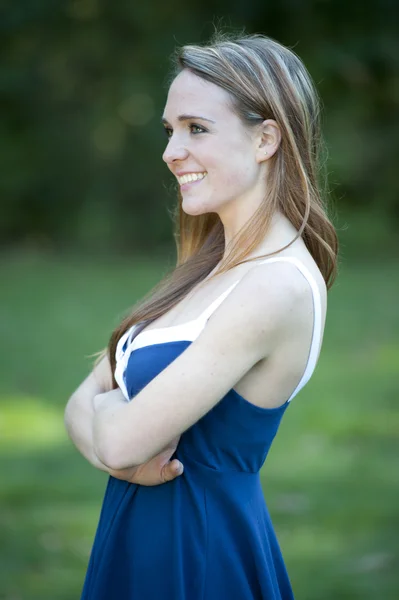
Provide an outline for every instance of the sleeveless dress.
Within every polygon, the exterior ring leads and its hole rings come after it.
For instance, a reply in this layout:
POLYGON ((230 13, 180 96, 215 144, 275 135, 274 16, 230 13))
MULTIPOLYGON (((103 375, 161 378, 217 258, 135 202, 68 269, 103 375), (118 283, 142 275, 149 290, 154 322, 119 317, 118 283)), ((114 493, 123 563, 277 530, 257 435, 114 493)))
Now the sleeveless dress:
MULTIPOLYGON (((289 403, 310 378, 315 368, 321 342, 322 316, 320 293, 314 278, 303 264, 294 257, 275 257, 260 262, 289 261, 297 267, 309 283, 312 291, 314 323, 311 345, 306 369, 300 382, 287 401, 278 408, 258 408, 232 389, 209 412, 182 434, 173 458, 177 458, 184 464, 184 473, 172 481, 155 486, 143 486, 109 477, 81 600, 293 600, 293 593, 263 495, 259 473, 289 403)), ((138 332, 140 325, 135 326, 121 337, 117 349, 116 379, 127 400, 133 399, 136 394, 185 350, 200 333, 211 315, 238 283, 238 280, 216 300, 199 318, 182 325, 138 332)))

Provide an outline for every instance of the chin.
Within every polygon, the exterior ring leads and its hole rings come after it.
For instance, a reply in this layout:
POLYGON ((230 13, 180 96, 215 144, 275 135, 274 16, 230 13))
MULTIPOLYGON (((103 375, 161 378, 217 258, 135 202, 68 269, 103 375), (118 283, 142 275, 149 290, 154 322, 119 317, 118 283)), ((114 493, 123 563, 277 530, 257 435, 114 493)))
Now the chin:
POLYGON ((214 208, 213 210, 205 204, 200 202, 192 201, 186 201, 183 199, 182 205, 182 209, 187 215, 194 216, 199 216, 211 212, 215 212, 214 208))

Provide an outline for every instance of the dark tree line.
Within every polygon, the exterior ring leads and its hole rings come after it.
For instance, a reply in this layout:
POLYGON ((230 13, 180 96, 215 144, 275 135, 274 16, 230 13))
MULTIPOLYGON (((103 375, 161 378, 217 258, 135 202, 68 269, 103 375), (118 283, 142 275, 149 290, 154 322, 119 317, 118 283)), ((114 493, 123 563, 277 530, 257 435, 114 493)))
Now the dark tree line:
POLYGON ((293 48, 301 56, 315 80, 324 104, 324 127, 330 154, 328 168, 338 201, 347 205, 375 208, 399 221, 399 190, 396 164, 399 153, 397 110, 399 102, 399 40, 397 24, 399 12, 393 0, 354 2, 312 0, 244 3, 240 0, 146 2, 93 0, 53 1, 5 0, 0 8, 1 96, 0 130, 1 202, 0 238, 2 245, 30 241, 57 246, 80 245, 111 250, 147 248, 170 241, 169 207, 174 201, 173 185, 160 157, 166 140, 159 122, 165 98, 170 55, 176 45, 206 40, 217 24, 266 34, 293 48))

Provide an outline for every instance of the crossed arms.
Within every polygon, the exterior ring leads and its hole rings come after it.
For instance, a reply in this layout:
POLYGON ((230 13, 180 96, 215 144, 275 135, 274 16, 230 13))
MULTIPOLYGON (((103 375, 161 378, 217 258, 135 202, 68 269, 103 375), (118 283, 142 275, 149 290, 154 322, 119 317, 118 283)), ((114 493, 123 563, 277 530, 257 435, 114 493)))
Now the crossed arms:
POLYGON ((309 286, 293 265, 273 263, 252 268, 214 314, 201 334, 187 349, 135 396, 134 401, 127 403, 119 389, 111 390, 109 366, 104 359, 74 393, 68 403, 65 419, 68 432, 81 453, 96 467, 117 472, 148 463, 179 439, 180 435, 216 405, 231 388, 259 361, 269 356, 282 339, 309 319, 309 286), (81 403, 83 395, 90 398, 91 402, 81 403))

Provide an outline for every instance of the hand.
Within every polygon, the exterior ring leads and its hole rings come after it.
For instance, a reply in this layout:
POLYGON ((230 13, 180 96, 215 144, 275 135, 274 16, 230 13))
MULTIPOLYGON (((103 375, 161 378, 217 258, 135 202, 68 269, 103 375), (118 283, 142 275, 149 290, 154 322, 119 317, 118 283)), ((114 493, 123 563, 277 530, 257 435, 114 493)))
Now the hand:
POLYGON ((157 455, 150 460, 143 464, 138 466, 116 471, 110 471, 110 475, 116 478, 130 482, 146 486, 150 486, 159 485, 171 481, 183 473, 183 465, 176 459, 169 461, 176 449, 180 438, 180 435, 169 443, 168 446, 157 455), (178 471, 180 464, 182 469, 178 471))

